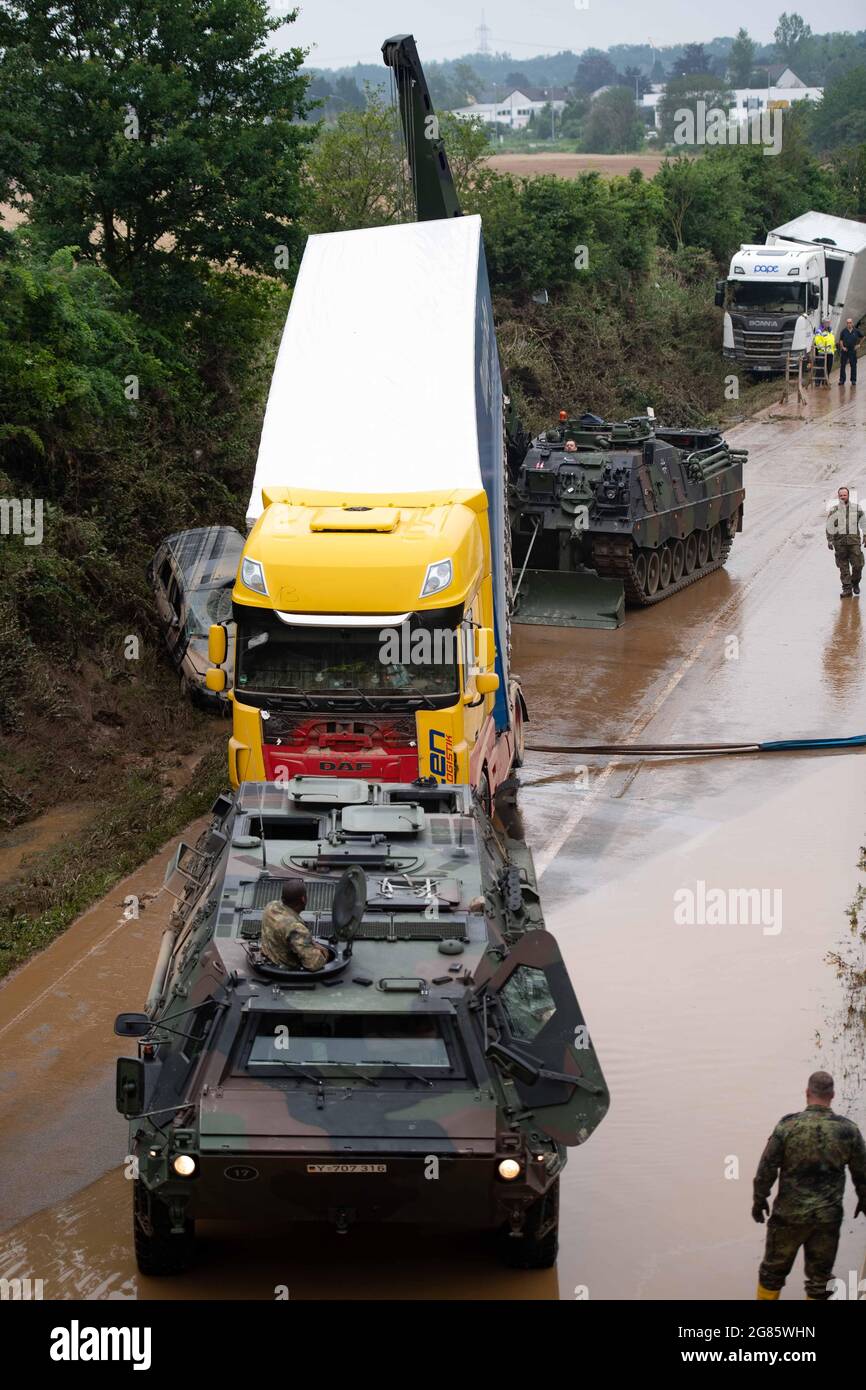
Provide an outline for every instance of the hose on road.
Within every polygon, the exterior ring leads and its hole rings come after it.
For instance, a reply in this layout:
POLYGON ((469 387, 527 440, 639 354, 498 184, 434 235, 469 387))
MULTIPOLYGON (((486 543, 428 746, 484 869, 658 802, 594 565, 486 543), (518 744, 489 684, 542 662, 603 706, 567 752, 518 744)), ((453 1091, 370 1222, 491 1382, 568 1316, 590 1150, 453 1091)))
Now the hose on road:
POLYGON ((526 752, 564 754, 637 756, 714 755, 725 756, 748 753, 804 751, 822 751, 838 749, 866 748, 866 734, 848 737, 821 739, 794 739, 746 743, 715 743, 701 744, 687 743, 653 744, 628 743, 622 744, 566 744, 526 743, 526 752))

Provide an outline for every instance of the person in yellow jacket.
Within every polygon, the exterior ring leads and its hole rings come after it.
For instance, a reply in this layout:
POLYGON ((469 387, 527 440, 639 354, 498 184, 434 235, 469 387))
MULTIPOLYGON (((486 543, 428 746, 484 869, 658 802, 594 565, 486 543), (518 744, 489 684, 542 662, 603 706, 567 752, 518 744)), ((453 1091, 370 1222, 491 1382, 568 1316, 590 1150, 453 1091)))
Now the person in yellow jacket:
POLYGON ((824 323, 814 338, 814 346, 816 354, 822 356, 824 360, 824 377, 820 384, 828 389, 830 385, 830 373, 832 369, 836 348, 835 337, 828 322, 824 323))

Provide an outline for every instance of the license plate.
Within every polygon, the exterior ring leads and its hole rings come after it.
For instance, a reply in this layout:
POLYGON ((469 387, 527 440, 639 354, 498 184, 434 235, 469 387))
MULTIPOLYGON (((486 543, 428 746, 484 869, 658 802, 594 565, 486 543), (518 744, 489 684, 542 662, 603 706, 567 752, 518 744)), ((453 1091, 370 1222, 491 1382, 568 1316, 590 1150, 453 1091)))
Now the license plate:
POLYGON ((308 1174, 371 1174, 387 1172, 387 1165, 383 1164, 307 1164, 307 1170, 308 1174))

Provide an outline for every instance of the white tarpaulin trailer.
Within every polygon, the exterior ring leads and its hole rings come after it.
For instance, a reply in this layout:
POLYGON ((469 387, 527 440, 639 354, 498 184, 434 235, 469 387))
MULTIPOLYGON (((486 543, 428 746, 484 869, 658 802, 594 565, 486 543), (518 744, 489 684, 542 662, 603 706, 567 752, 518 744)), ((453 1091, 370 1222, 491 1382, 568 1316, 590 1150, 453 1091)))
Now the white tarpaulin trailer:
POLYGON ((772 231, 767 236, 767 246, 791 245, 820 247, 824 251, 828 288, 828 313, 832 329, 837 336, 849 315, 857 325, 866 313, 866 224, 814 211, 810 211, 772 231))
POLYGON ((501 680, 493 708, 498 730, 509 725, 506 660, 510 603, 506 574, 506 471, 500 366, 479 216, 468 216, 312 236, 308 239, 274 369, 246 522, 252 527, 264 509, 263 492, 272 487, 334 492, 344 500, 367 493, 387 496, 485 489, 488 501, 497 668, 501 680))
POLYGON ((502 472, 501 385, 479 217, 466 217, 310 236, 306 246, 271 383, 247 519, 251 526, 263 510, 262 491, 270 486, 362 493, 426 492, 489 486, 491 469, 502 472))

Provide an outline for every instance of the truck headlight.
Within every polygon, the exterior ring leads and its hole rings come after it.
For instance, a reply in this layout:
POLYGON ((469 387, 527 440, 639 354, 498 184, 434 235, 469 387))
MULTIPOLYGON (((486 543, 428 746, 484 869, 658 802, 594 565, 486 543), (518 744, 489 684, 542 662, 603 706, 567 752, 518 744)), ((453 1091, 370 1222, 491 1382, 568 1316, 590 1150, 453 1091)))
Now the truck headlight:
POLYGON ((420 595, 422 599, 443 590, 451 584, 453 575, 452 561, 448 559, 428 565, 424 582, 420 595))
POLYGON ((172 1161, 172 1167, 175 1174, 181 1177, 190 1177, 195 1174, 197 1166, 195 1158, 188 1154, 178 1154, 172 1161))
POLYGON ((520 1176, 521 1172, 521 1164, 516 1160, 512 1158, 508 1158, 501 1161, 498 1166, 498 1172, 501 1178, 507 1181, 513 1180, 520 1176))
POLYGON ((268 593, 261 563, 252 559, 244 558, 241 569, 241 578, 244 585, 253 591, 264 595, 268 593))

